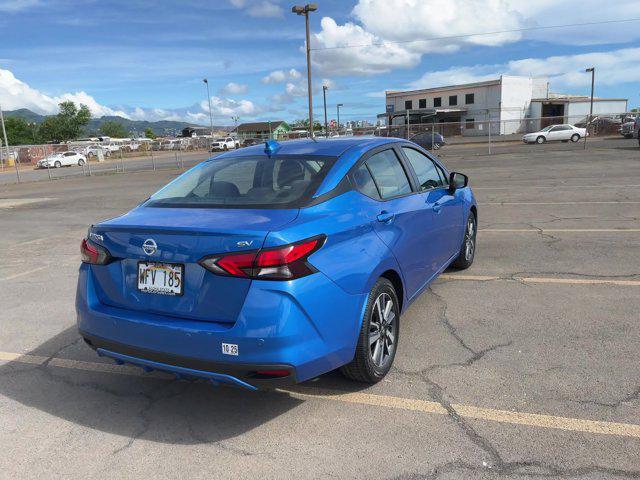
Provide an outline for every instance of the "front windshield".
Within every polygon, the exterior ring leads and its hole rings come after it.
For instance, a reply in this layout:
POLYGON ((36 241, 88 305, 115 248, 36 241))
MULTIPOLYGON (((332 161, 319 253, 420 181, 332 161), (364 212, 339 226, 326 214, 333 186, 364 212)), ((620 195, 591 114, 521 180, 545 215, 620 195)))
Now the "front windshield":
POLYGON ((262 157, 233 157, 217 159, 205 162, 187 172, 152 196, 145 205, 151 207, 272 208, 298 207, 313 194, 333 163, 334 157, 319 157, 283 156, 274 158, 262 157))

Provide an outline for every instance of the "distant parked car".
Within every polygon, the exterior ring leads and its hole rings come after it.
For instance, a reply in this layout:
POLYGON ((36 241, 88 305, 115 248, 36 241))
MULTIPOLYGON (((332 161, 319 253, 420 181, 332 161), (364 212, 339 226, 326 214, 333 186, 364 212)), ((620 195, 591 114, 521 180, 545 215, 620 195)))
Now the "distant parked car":
POLYGON ((232 149, 239 148, 240 145, 238 140, 231 137, 223 137, 217 139, 212 142, 211 147, 211 151, 225 150, 224 151, 232 149))
POLYGON ((56 153, 49 155, 43 159, 38 161, 36 165, 36 169, 45 168, 59 168, 63 166, 69 166, 76 165, 81 166, 86 163, 86 157, 78 152, 70 151, 66 152, 56 153))
POLYGON ((265 142, 265 140, 258 138, 245 138, 242 143, 242 147, 246 147, 255 145, 260 144, 265 142))
POLYGON ((82 153, 88 158, 90 159, 99 155, 99 152, 102 152, 105 157, 109 157, 111 155, 111 151, 100 146, 94 145, 86 147, 82 153))
POLYGON ((638 135, 640 124, 640 116, 629 119, 623 123, 620 129, 620 132, 624 137, 629 139, 634 138, 639 138, 638 135))
POLYGON ((522 139, 524 143, 535 143, 542 144, 549 141, 567 141, 577 142, 582 138, 588 135, 585 128, 580 128, 567 124, 562 124, 560 125, 551 125, 537 132, 531 133, 524 135, 522 139))
POLYGON ((422 132, 424 133, 419 133, 410 138, 411 141, 415 143, 428 150, 439 150, 442 146, 446 144, 445 138, 441 134, 433 132, 422 132))

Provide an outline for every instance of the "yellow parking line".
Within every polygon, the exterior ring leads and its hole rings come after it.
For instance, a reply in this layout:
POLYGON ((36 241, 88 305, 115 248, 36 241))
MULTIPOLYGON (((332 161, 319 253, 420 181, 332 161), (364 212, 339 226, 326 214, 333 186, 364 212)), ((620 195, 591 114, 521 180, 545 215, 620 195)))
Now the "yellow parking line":
MULTIPOLYGON (((502 423, 585 433, 640 438, 640 425, 636 424, 601 421, 541 414, 511 411, 460 404, 450 405, 460 417, 502 423)), ((299 385, 290 389, 278 389, 278 391, 303 399, 311 399, 380 407, 431 414, 445 415, 449 412, 444 406, 437 402, 424 400, 358 392, 344 392, 337 390, 321 389, 299 385)), ((0 361, 42 365, 49 360, 48 366, 52 366, 77 370, 139 376, 149 376, 153 378, 168 378, 166 374, 159 373, 143 374, 140 368, 66 359, 22 354, 10 352, 0 352, 0 361)))
POLYGON ((49 267, 43 266, 37 268, 25 271, 4 277, 0 278, 0 281, 7 281, 15 279, 20 277, 29 275, 36 272, 44 270, 49 267))
POLYGON ((640 286, 640 280, 621 280, 615 279, 585 278, 564 278, 542 277, 519 277, 521 276, 510 277, 475 275, 443 274, 437 277, 444 280, 479 281, 514 280, 529 283, 565 284, 574 285, 606 285, 629 286, 640 286))
POLYGON ((636 233, 640 232, 640 228, 622 228, 600 229, 567 229, 553 228, 549 229, 545 228, 539 229, 526 228, 500 229, 495 229, 487 228, 478 230, 479 233, 540 233, 551 232, 564 233, 562 232, 571 233, 636 233))

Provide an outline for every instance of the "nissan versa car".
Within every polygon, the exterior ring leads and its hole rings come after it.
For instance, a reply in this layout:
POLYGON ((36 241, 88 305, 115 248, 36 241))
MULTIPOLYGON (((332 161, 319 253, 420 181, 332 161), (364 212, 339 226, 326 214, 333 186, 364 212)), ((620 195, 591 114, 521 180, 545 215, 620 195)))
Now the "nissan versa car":
POLYGON ((468 268, 474 260, 477 225, 477 206, 465 175, 448 171, 439 160, 413 143, 395 138, 344 137, 335 139, 289 141, 279 144, 273 141, 216 156, 187 171, 128 213, 92 226, 82 243, 76 307, 80 334, 100 354, 121 363, 172 372, 178 377, 199 378, 255 389, 301 382, 338 368, 352 380, 377 383, 389 371, 399 344, 402 313, 446 267, 468 268))

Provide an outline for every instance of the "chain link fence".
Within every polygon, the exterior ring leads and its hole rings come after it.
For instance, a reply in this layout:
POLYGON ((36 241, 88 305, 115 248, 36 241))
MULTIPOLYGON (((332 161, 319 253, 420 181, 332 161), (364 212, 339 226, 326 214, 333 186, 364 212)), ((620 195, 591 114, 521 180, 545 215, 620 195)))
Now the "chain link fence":
MULTIPOLYGON (((627 112, 593 116, 589 122, 587 117, 548 117, 499 120, 479 120, 469 119, 459 122, 446 122, 434 121, 416 124, 381 125, 358 128, 335 128, 328 132, 328 137, 371 135, 410 139, 430 150, 439 150, 439 154, 471 155, 528 152, 536 148, 544 148, 550 151, 579 148, 638 148, 639 113, 627 112)), ((57 144, 0 147, 0 183, 11 183, 23 180, 55 179, 72 175, 92 175, 99 172, 120 172, 169 168, 183 169, 209 157, 213 138, 209 136, 181 138, 114 140, 106 142, 80 141, 57 144), (64 152, 77 152, 87 159, 69 168, 55 168, 47 162, 43 169, 47 171, 47 176, 30 174, 37 169, 39 161, 64 152)), ((267 133, 236 136, 230 133, 240 148, 262 143, 272 138, 281 142, 310 136, 306 130, 294 130, 279 134, 277 138, 267 133)), ((325 132, 317 131, 316 137, 325 137, 325 132)))

